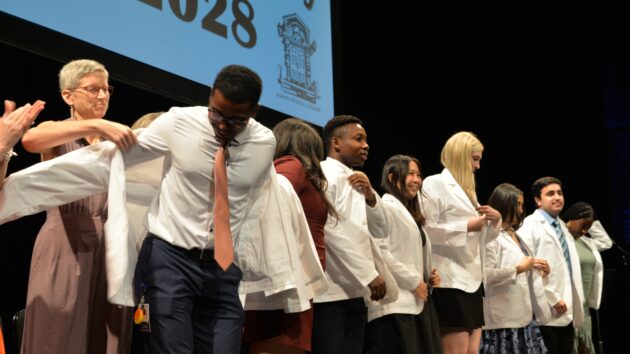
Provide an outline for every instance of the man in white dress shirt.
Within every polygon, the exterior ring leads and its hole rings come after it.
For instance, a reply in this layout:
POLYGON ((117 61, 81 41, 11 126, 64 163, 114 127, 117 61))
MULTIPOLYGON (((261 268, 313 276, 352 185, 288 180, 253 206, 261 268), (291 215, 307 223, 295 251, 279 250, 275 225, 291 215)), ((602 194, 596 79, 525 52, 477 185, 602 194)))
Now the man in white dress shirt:
POLYGON ((558 217, 564 206, 564 199, 561 181, 554 177, 542 177, 534 182, 531 190, 538 208, 526 218, 517 233, 532 251, 534 258, 546 259, 551 270, 545 288, 546 298, 552 314, 551 319, 545 320, 537 319, 545 343, 550 353, 567 354, 571 353, 573 344, 574 328, 581 325, 583 318, 583 311, 582 307, 583 291, 579 260, 573 238, 564 224, 558 217))
POLYGON ((223 270, 214 259, 214 158, 219 148, 225 147, 227 151, 227 175, 229 183, 229 218, 234 244, 247 235, 238 235, 245 219, 248 205, 252 203, 252 191, 260 186, 268 178, 276 140, 271 131, 253 119, 259 108, 258 102, 263 86, 258 75, 244 66, 226 66, 217 76, 212 89, 208 107, 175 107, 155 120, 138 138, 138 144, 123 154, 126 167, 161 156, 165 157, 165 165, 158 194, 149 208, 146 225, 149 233, 140 250, 134 276, 134 285, 137 298, 150 305, 150 323, 149 346, 152 353, 239 353, 244 312, 238 296, 238 288, 242 273, 235 263, 223 270))
POLYGON ((363 298, 367 286, 370 291, 370 299, 375 300, 383 299, 386 292, 385 281, 376 269, 369 239, 368 218, 375 218, 384 223, 384 217, 377 194, 373 191, 369 179, 364 173, 352 171, 352 167, 361 167, 367 159, 368 153, 367 135, 361 121, 356 116, 335 116, 324 126, 324 143, 328 151, 327 159, 320 164, 328 182, 327 196, 339 214, 339 220, 329 217, 325 229, 326 259, 326 272, 329 282, 328 292, 315 298, 312 349, 314 354, 341 354, 362 353, 367 315, 366 305, 363 298))

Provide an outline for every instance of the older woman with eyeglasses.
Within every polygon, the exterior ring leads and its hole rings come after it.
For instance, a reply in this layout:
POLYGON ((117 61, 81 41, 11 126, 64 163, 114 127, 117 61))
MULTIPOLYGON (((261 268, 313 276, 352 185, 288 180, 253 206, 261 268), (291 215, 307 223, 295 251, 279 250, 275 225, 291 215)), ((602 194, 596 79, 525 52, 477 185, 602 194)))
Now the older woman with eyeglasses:
MULTIPOLYGON (((107 218, 106 195, 96 195, 47 211, 47 219, 36 239, 31 263, 22 346, 22 353, 126 353, 130 351, 132 325, 131 309, 113 305, 107 301, 103 224, 107 218)), ((47 121, 30 130, 23 136, 22 143, 27 151, 41 153, 43 161, 103 140, 111 140, 121 149, 125 149, 136 143, 136 137, 128 126, 102 119, 106 114, 113 89, 108 83, 108 72, 102 64, 92 60, 75 60, 66 64, 59 73, 61 96, 70 108, 70 118, 62 121, 47 121)))

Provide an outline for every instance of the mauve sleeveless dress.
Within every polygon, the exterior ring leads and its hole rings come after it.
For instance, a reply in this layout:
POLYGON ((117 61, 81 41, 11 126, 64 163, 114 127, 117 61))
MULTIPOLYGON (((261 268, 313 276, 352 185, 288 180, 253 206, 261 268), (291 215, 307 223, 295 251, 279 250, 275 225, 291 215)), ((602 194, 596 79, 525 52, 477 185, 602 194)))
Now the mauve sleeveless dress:
MULTIPOLYGON (((107 300, 107 289, 103 225, 107 216, 107 194, 101 194, 76 201, 47 211, 47 218, 35 241, 30 270, 22 348, 23 354, 38 354, 129 353, 132 333, 132 308, 111 305, 107 300)), ((59 156, 87 145, 85 140, 81 139, 53 148, 54 155, 59 156)))

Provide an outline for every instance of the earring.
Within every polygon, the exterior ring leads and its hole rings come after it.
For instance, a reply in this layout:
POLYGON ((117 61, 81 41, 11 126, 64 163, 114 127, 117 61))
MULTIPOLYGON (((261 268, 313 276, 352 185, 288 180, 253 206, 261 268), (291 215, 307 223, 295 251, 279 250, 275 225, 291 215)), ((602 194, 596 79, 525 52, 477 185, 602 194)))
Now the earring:
POLYGON ((73 120, 74 118, 74 106, 72 105, 70 105, 70 116, 73 120))

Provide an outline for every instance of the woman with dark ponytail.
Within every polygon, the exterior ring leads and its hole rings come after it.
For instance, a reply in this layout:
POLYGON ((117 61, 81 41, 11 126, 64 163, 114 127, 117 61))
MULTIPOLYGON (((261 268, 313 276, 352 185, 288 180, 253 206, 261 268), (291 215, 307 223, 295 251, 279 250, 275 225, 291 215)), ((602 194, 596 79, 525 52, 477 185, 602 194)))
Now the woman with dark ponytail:
POLYGON ((495 188, 487 203, 501 214, 502 227, 498 237, 486 245, 485 252, 486 256, 484 265, 485 281, 485 293, 483 305, 485 325, 482 334, 482 339, 479 354, 495 353, 502 354, 544 354, 549 352, 546 347, 536 320, 543 320, 551 317, 544 291, 544 279, 550 272, 548 261, 534 258, 532 253, 516 232, 523 219, 523 192, 512 184, 504 183, 495 188))

